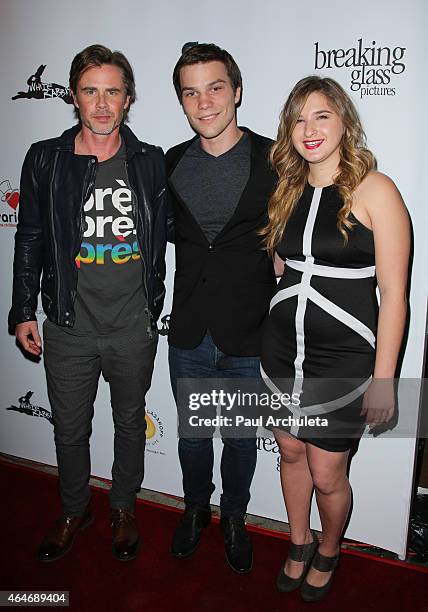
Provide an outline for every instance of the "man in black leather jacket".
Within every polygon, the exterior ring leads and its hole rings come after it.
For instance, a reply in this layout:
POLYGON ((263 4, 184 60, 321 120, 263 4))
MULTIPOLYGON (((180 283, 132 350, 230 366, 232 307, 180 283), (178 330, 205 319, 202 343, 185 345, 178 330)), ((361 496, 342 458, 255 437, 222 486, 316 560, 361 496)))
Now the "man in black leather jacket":
POLYGON ((38 556, 41 561, 54 561, 68 552, 76 534, 93 520, 89 507, 90 495, 88 483, 90 472, 89 443, 94 402, 100 373, 109 382, 114 424, 114 458, 110 496, 113 532, 113 555, 121 561, 136 557, 140 541, 134 515, 135 495, 143 479, 145 435, 145 395, 150 385, 157 344, 157 319, 162 309, 164 293, 166 229, 165 175, 163 154, 160 148, 140 142, 124 122, 135 97, 135 86, 132 68, 123 54, 94 44, 75 57, 70 70, 70 86, 79 123, 56 138, 33 144, 27 154, 22 170, 20 211, 15 243, 13 294, 9 323, 24 350, 36 356, 43 352, 36 317, 39 290, 47 317, 43 325, 44 357, 49 398, 52 409, 63 512, 39 547, 38 556))

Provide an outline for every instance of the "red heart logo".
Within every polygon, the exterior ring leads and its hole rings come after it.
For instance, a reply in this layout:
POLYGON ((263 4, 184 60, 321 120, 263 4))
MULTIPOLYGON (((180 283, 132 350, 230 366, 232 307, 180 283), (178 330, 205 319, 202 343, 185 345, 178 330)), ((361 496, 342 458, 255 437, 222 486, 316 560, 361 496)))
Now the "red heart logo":
POLYGON ((6 192, 5 195, 5 199, 9 206, 15 210, 18 206, 19 202, 19 195, 20 197, 19 191, 14 190, 16 191, 10 192, 6 192))

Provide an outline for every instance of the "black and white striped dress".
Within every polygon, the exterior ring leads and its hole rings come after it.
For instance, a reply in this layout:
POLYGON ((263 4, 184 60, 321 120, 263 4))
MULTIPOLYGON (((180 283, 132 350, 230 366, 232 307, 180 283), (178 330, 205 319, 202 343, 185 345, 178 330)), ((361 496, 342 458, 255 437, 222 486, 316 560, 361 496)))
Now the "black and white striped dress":
POLYGON ((277 249, 279 256, 286 261, 285 271, 272 300, 261 354, 262 376, 272 392, 293 394, 300 400, 272 413, 277 418, 289 416, 290 425, 281 427, 294 435, 327 450, 341 451, 352 447, 352 439, 360 436, 364 428, 360 413, 363 394, 369 383, 374 365, 378 305, 376 295, 374 242, 372 232, 351 214, 349 219, 353 224, 346 246, 337 226, 337 214, 342 205, 336 186, 313 188, 308 183, 288 222, 282 240, 277 249), (308 418, 323 417, 323 425, 308 424, 308 418))

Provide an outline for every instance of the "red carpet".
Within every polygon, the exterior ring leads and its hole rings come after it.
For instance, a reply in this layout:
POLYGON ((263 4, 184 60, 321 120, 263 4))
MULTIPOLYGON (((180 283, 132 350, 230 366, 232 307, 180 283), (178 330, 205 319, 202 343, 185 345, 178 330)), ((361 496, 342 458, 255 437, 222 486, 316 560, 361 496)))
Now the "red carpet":
MULTIPOLYGON (((138 559, 128 563, 117 562, 111 557, 108 500, 105 491, 94 489, 92 507, 97 521, 76 539, 73 549, 66 557, 52 564, 40 564, 35 557, 35 552, 49 525, 59 512, 57 478, 0 462, 0 484, 2 493, 0 590, 69 590, 71 609, 80 612, 95 610, 122 612, 133 611, 155 612, 160 611, 270 612, 307 610, 311 605, 302 601, 298 592, 283 595, 275 590, 276 573, 286 555, 288 541, 253 532, 255 559, 253 573, 243 576, 234 574, 225 564, 222 539, 217 521, 213 523, 204 534, 199 548, 190 559, 180 560, 172 558, 168 552, 171 535, 180 516, 177 512, 144 503, 137 503, 137 514, 144 541, 138 559)), ((319 612, 328 611, 347 612, 372 610, 378 612, 396 610, 418 612, 427 609, 428 574, 409 568, 383 563, 375 559, 343 554, 332 590, 325 600, 311 606, 319 612)))

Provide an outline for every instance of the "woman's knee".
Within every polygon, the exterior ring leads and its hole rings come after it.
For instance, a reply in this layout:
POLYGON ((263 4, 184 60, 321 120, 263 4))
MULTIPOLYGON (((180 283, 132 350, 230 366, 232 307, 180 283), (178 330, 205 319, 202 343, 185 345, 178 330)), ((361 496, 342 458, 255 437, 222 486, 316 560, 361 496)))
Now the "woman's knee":
POLYGON ((311 469, 311 472, 315 490, 320 493, 326 495, 330 495, 344 488, 350 486, 346 474, 343 470, 324 468, 311 469))
POLYGON ((305 443, 290 436, 278 435, 276 438, 279 447, 281 460, 285 463, 289 464, 293 463, 306 462, 306 448, 305 443))

